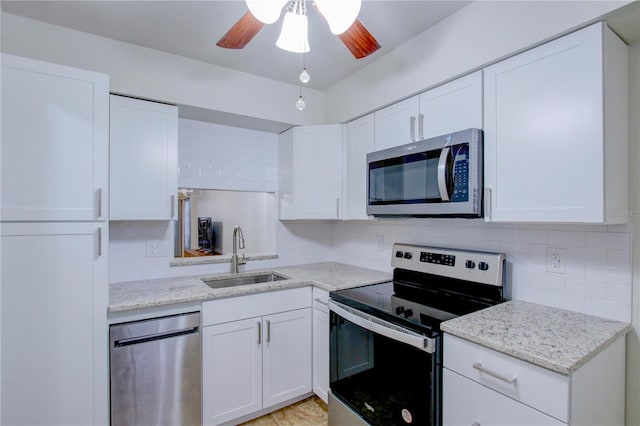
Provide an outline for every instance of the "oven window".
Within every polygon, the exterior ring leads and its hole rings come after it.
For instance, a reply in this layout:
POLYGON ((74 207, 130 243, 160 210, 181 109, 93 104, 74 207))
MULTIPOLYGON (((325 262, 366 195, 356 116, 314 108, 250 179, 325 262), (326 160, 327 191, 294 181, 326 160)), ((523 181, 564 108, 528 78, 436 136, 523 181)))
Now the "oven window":
POLYGON ((330 388, 333 394, 362 416, 365 420, 374 425, 437 425, 439 416, 440 378, 436 363, 436 356, 405 344, 371 332, 346 320, 335 313, 331 311, 330 354, 330 388))

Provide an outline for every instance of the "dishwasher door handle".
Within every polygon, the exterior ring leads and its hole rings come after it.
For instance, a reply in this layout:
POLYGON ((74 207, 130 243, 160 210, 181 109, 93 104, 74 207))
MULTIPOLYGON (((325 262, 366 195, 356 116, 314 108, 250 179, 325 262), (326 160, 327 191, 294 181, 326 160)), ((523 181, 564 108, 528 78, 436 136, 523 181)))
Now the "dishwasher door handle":
POLYGON ((159 340, 188 335, 195 334, 199 332, 199 327, 192 327, 186 329, 178 330, 174 330, 142 336, 127 338, 114 341, 114 348, 124 347, 142 343, 150 342, 159 340))

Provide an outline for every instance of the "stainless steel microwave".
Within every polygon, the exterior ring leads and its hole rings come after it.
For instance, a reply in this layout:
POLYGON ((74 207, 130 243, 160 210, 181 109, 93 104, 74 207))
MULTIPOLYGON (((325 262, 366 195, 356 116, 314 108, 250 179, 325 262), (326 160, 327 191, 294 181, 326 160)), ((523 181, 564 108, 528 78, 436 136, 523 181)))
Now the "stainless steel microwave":
POLYGON ((367 154, 368 176, 367 214, 375 216, 441 217, 482 217, 482 182, 483 166, 482 131, 478 129, 469 129, 367 154))

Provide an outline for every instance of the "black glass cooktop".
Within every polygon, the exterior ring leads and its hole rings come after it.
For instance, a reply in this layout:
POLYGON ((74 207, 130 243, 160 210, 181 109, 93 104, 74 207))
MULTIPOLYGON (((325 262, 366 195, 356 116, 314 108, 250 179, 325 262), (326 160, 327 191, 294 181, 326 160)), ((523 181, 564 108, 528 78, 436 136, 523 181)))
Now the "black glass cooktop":
POLYGON ((447 320, 494 305, 502 301, 501 295, 493 295, 494 289, 488 286, 456 280, 455 286, 450 285, 450 279, 422 274, 417 276, 411 271, 407 277, 394 272, 394 281, 330 292, 330 298, 338 302, 393 323, 428 335, 438 334, 440 330, 440 323, 447 320), (455 287, 456 291, 449 290, 455 287))

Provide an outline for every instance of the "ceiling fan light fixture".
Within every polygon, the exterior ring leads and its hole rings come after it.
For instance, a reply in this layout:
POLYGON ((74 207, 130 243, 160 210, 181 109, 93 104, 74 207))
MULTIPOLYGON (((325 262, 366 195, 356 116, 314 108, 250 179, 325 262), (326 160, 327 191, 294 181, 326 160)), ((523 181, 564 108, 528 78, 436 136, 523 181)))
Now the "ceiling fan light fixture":
POLYGON ((308 23, 307 16, 303 14, 299 14, 288 11, 285 15, 280 36, 276 42, 276 46, 287 51, 297 53, 305 53, 310 51, 308 40, 308 23))
POLYGON ((351 27, 357 18, 361 7, 361 0, 315 0, 315 4, 320 12, 325 18, 333 34, 337 35, 341 34, 351 27))
POLYGON ((275 22, 279 19, 283 7, 284 7, 288 0, 245 0, 251 14, 260 21, 265 24, 270 24, 275 22))

